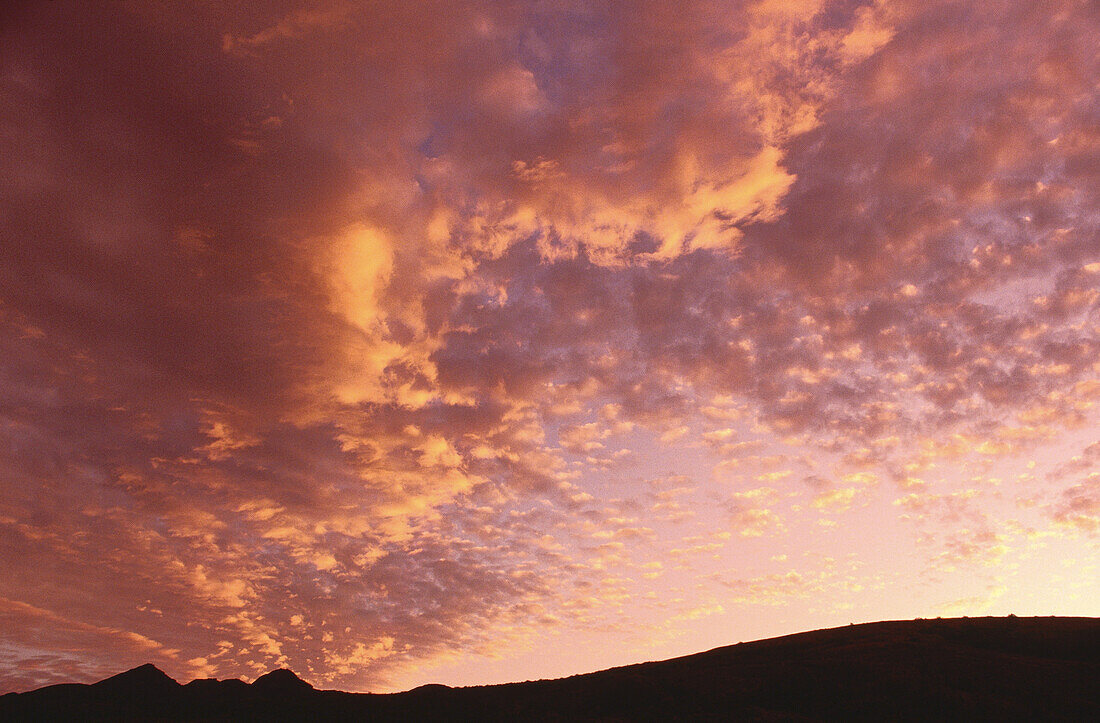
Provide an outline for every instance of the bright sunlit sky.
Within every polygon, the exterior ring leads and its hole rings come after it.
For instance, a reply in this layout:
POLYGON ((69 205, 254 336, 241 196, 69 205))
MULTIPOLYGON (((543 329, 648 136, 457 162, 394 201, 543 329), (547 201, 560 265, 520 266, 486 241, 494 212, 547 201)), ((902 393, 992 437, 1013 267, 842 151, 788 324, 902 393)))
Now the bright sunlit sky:
POLYGON ((959 615, 1100 615, 1100 7, 1089 1, 816 0, 703 1, 144 2, 4 3, 0 22, 0 692, 103 677, 149 661, 177 679, 244 677, 287 666, 318 687, 388 692, 431 682, 457 685, 560 676, 848 622, 959 615))

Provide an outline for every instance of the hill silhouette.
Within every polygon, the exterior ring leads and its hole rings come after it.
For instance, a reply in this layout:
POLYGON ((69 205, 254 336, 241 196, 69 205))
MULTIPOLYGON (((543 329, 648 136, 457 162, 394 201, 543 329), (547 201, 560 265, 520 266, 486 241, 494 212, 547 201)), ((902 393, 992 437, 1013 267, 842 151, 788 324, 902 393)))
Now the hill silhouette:
POLYGON ((183 686, 148 664, 91 685, 65 684, 0 696, 0 720, 296 720, 307 719, 436 720, 681 720, 720 719, 787 720, 885 719, 894 720, 962 719, 1100 720, 1100 618, 1020 618, 1009 617, 891 621, 835 628, 728 646, 680 658, 617 668, 561 679, 464 688, 430 685, 395 694, 358 694, 315 689, 288 669, 269 672, 250 685, 238 680, 196 680, 183 686))

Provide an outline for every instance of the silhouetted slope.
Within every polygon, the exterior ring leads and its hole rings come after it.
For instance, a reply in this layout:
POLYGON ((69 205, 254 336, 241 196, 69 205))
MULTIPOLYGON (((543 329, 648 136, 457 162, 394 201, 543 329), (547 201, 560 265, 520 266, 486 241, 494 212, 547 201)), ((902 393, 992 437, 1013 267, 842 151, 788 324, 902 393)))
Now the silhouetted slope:
POLYGON ((264 695, 279 696, 293 696, 308 690, 312 690, 313 686, 297 677, 293 672, 287 669, 278 669, 261 676, 251 684, 251 689, 264 695))
POLYGON ((835 719, 1100 720, 1100 618, 978 618, 875 623, 805 633, 721 648, 681 658, 612 669, 564 679, 456 689, 433 684, 390 696, 315 690, 288 670, 273 671, 249 686, 239 681, 200 680, 181 686, 148 664, 90 686, 66 684, 0 697, 0 719, 299 720, 303 719, 434 720, 562 720, 835 719))

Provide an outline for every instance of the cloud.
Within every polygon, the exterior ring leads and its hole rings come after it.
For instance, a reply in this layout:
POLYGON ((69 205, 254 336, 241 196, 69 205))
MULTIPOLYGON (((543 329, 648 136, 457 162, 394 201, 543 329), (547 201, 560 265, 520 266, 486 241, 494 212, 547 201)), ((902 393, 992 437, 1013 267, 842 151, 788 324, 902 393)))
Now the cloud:
POLYGON ((5 637, 5 689, 59 680, 62 672, 90 680, 147 653, 173 675, 253 675, 286 664, 322 685, 382 688, 441 655, 501 651, 557 626, 622 630, 624 620, 709 613, 823 595, 839 599, 847 589, 806 570, 746 572, 647 608, 652 581, 724 570, 797 539, 816 545, 819 509, 871 526, 911 520, 943 541, 914 566, 998 568, 1007 554, 998 496, 969 479, 998 475, 1007 499, 1046 479, 1037 516, 1090 533, 1096 528, 1091 447, 1075 460, 1047 459, 1039 451, 1090 428, 1099 398, 1095 98, 1097 14, 1080 3, 643 2, 631 10, 566 3, 311 4, 293 9, 23 5, 4 23, 1 133, 21 140, 0 161, 0 471, 0 570, 11 631, 56 624, 78 639, 75 652, 53 637, 5 637), (1004 471, 1030 454, 1043 464, 1028 480, 1004 471), (893 506, 874 495, 892 482, 904 489, 893 506))
POLYGON ((354 6, 349 3, 334 3, 329 7, 320 7, 313 9, 301 9, 284 16, 272 25, 247 36, 227 34, 223 36, 222 49, 229 53, 256 50, 280 41, 290 41, 305 35, 332 29, 347 21, 349 15, 354 6))
POLYGON ((1054 506, 1052 513, 1055 521, 1090 534, 1095 533, 1100 527, 1100 475, 1094 472, 1088 475, 1082 482, 1064 490, 1059 501, 1054 506))

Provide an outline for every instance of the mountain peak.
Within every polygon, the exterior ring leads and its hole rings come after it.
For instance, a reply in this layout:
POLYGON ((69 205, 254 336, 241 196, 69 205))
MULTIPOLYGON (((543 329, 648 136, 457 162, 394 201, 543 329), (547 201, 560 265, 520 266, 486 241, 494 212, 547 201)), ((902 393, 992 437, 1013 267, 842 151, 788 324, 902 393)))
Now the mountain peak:
POLYGON ((285 668, 271 671, 258 678, 252 683, 253 687, 269 692, 294 690, 299 689, 313 689, 312 685, 302 680, 290 670, 285 668))
POLYGON ((115 687, 119 686, 151 688, 179 687, 178 682, 173 679, 154 665, 150 663, 146 663, 106 679, 96 684, 108 687, 115 687))

